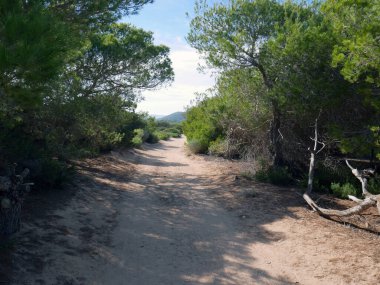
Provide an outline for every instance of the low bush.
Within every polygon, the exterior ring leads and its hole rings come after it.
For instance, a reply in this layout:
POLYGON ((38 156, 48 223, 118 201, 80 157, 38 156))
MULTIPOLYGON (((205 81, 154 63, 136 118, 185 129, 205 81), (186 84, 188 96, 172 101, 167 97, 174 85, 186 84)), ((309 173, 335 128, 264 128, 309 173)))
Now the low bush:
POLYGON ((198 140, 189 140, 187 143, 188 148, 192 153, 196 154, 200 153, 204 153, 206 152, 208 147, 207 144, 198 140))
POLYGON ((133 146, 135 147, 139 147, 143 144, 145 135, 145 131, 142 129, 135 129, 134 132, 134 136, 131 141, 133 146))
POLYGON ((210 142, 214 141, 219 137, 223 135, 220 124, 218 122, 213 116, 213 115, 218 107, 219 99, 217 98, 208 98, 207 100, 201 101, 195 106, 189 108, 186 113, 186 119, 183 123, 183 131, 187 138, 189 143, 190 150, 195 153, 206 153, 208 149, 210 142))
POLYGON ((209 153, 209 154, 217 156, 226 156, 228 151, 226 139, 219 138, 216 140, 211 142, 208 149, 209 153))
POLYGON ((157 121, 152 117, 143 117, 142 121, 143 125, 141 128, 145 131, 144 135, 142 139, 143 142, 152 143, 157 143, 161 140, 167 140, 172 137, 179 138, 182 134, 181 125, 173 123, 167 122, 157 121))
POLYGON ((334 168, 325 167, 325 166, 321 164, 317 166, 315 171, 314 186, 314 190, 324 191, 328 191, 330 188, 332 182, 343 184, 348 183, 355 185, 357 184, 357 180, 352 174, 348 167, 345 165, 341 165, 334 168))
POLYGON ((182 131, 181 130, 177 128, 172 127, 164 130, 169 134, 170 134, 170 137, 175 137, 177 138, 181 136, 182 135, 182 131))
POLYGON ((157 136, 159 140, 167 140, 171 137, 169 133, 162 131, 158 131, 157 133, 156 131, 156 136, 157 136))
POLYGON ((142 137, 136 136, 132 138, 132 142, 131 140, 133 146, 138 148, 139 147, 143 144, 143 142, 141 138, 142 137))
POLYGON ((348 198, 348 194, 349 195, 357 196, 360 195, 360 191, 355 186, 348 182, 343 184, 337 183, 331 183, 331 189, 334 195, 335 195, 341 198, 348 198))
POLYGON ((169 134, 168 132, 169 137, 175 138, 179 138, 183 135, 180 133, 174 133, 170 132, 169 134))
MULTIPOLYGON (((339 185, 350 184, 354 187, 358 189, 360 188, 360 184, 357 179, 353 176, 348 167, 344 165, 339 165, 333 168, 327 167, 320 163, 315 170, 315 173, 313 181, 313 191, 324 192, 331 192, 331 184, 333 183, 339 185)), ((298 181, 297 186, 304 189, 307 187, 308 179, 308 173, 303 173, 300 180, 298 181)))
POLYGON ((73 167, 69 167, 65 162, 54 159, 43 159, 41 163, 40 169, 33 179, 33 180, 39 188, 57 188, 62 186, 65 182, 69 180, 74 173, 73 167))
POLYGON ((265 182, 275 184, 273 185, 286 186, 290 185, 293 183, 293 179, 288 170, 286 167, 270 167, 267 169, 261 169, 257 171, 255 175, 255 179, 260 182, 265 182))
POLYGON ((152 132, 154 133, 149 133, 147 137, 146 142, 151 144, 158 143, 158 142, 160 139, 157 134, 157 132, 152 132))
POLYGON ((255 180, 259 182, 269 183, 268 171, 263 169, 259 169, 261 170, 257 170, 254 176, 255 180))

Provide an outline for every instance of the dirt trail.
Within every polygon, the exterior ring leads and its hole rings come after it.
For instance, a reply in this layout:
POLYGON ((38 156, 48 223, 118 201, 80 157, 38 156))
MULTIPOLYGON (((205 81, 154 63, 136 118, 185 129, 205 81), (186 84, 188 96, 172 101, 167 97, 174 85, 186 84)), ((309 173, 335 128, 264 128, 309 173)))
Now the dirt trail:
POLYGON ((380 240, 377 236, 350 229, 319 217, 309 212, 295 190, 254 183, 234 178, 242 169, 238 163, 199 157, 187 156, 183 148, 184 139, 177 139, 155 145, 144 146, 143 150, 117 152, 95 159, 78 162, 80 172, 74 184, 52 202, 50 196, 44 200, 37 196, 31 199, 23 230, 16 238, 12 256, 13 270, 0 274, 0 284, 8 278, 9 284, 125 284, 129 285, 236 284, 378 284, 380 280, 380 240))

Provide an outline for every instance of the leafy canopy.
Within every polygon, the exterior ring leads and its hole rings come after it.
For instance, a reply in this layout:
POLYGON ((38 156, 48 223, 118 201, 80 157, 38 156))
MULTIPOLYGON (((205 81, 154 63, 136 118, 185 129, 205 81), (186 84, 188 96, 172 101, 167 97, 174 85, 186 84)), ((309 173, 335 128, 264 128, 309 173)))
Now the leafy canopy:
POLYGON ((332 62, 334 67, 339 67, 343 76, 350 82, 356 82, 363 80, 380 86, 380 1, 368 0, 327 0, 323 6, 323 10, 332 23, 336 34, 339 40, 334 49, 332 62))

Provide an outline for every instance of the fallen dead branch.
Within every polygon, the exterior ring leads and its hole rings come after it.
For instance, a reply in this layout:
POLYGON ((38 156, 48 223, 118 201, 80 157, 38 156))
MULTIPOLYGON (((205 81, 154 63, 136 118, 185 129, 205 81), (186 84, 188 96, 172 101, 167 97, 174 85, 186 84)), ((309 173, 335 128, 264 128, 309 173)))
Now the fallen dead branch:
POLYGON ((360 213, 372 207, 376 206, 380 215, 380 195, 374 195, 369 192, 367 188, 369 176, 374 174, 374 169, 369 169, 359 170, 351 166, 347 159, 345 160, 347 165, 351 170, 354 176, 361 182, 363 199, 358 198, 353 196, 349 196, 349 200, 350 199, 358 204, 357 205, 348 209, 344 210, 336 210, 323 208, 318 206, 312 198, 310 197, 307 191, 303 196, 303 197, 310 207, 321 215, 329 217, 332 216, 336 216, 340 217, 349 216, 360 213))

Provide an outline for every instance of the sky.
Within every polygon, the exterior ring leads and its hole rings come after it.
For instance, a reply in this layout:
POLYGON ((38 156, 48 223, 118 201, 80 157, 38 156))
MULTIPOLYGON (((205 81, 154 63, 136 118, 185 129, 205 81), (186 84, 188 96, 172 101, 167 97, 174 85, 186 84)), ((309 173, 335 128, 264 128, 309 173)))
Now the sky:
MULTIPOLYGON (((210 73, 200 73, 197 69, 198 65, 202 62, 196 51, 188 45, 185 38, 189 30, 189 23, 191 19, 186 16, 186 13, 193 14, 195 0, 155 0, 153 4, 148 4, 136 15, 124 17, 122 21, 130 23, 140 28, 154 32, 155 44, 163 44, 170 47, 170 56, 175 74, 175 79, 171 86, 165 87, 152 91, 143 91, 142 96, 146 99, 139 103, 137 110, 147 112, 152 115, 167 115, 179 111, 184 111, 186 106, 189 105, 191 100, 195 98, 195 92, 203 92, 214 85, 215 80, 210 73)), ((219 0, 207 0, 211 4, 219 0)))

